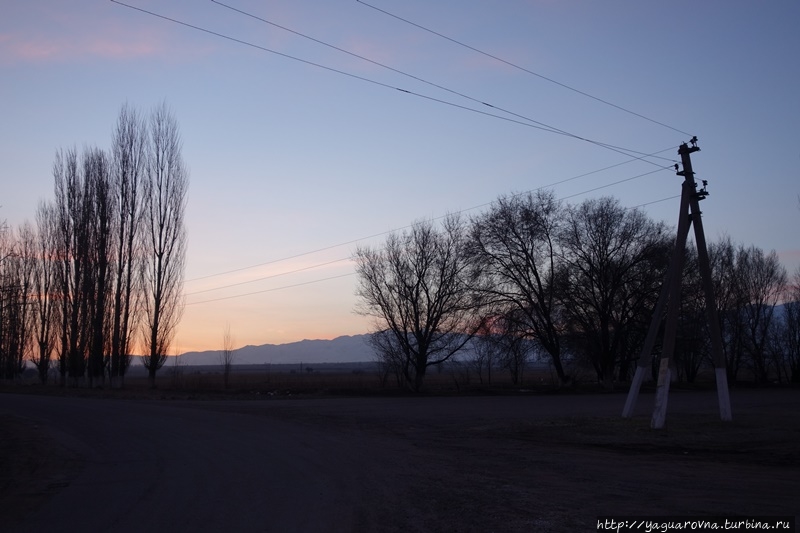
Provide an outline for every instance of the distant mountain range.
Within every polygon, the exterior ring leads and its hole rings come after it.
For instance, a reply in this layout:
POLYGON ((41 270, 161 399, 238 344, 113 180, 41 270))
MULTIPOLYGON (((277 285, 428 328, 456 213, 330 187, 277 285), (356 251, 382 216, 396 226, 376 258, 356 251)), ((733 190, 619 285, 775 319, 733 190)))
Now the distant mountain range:
MULTIPOLYGON (((234 364, 309 364, 363 362, 374 361, 374 352, 367 342, 369 335, 342 336, 331 340, 305 340, 292 343, 276 345, 269 344, 257 346, 245 346, 234 351, 234 364)), ((221 349, 198 352, 188 352, 180 355, 180 363, 188 365, 216 365, 220 364, 221 349)))
MULTIPOLYGON (((257 346, 246 346, 235 350, 234 364, 250 365, 265 364, 306 364, 375 362, 374 349, 368 343, 368 334, 349 336, 343 336, 330 340, 308 340, 278 345, 268 344, 257 346)), ((197 352, 188 352, 180 355, 180 363, 188 365, 219 365, 221 350, 216 350, 197 352)), ((785 315, 785 304, 776 306, 775 313, 776 318, 785 315)))

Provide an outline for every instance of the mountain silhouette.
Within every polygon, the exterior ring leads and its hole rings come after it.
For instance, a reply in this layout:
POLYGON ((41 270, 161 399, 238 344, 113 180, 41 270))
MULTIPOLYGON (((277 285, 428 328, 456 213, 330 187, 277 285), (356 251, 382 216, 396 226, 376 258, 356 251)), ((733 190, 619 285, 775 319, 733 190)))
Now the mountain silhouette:
MULTIPOLYGON (((257 346, 249 345, 234 350, 234 364, 287 364, 302 363, 307 364, 363 362, 374 361, 374 353, 367 341, 369 336, 364 334, 351 336, 341 336, 331 340, 304 340, 296 342, 276 345, 268 344, 257 346)), ((188 365, 217 365, 220 360, 221 350, 186 352, 180 356, 180 363, 188 365)))

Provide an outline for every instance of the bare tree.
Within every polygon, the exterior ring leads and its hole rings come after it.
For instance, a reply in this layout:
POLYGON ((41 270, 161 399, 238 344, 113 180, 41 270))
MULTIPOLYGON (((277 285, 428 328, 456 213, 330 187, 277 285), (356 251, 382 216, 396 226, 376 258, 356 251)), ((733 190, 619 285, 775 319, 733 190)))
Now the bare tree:
POLYGON ((29 226, 22 229, 22 238, 17 238, 4 224, 0 229, 0 379, 13 379, 22 373, 25 367, 26 351, 28 347, 28 331, 30 320, 31 263, 30 259, 31 243, 29 226))
MULTIPOLYGON (((690 383, 694 382, 705 362, 711 362, 711 345, 705 298, 699 264, 697 249, 693 244, 686 247, 682 280, 678 330, 674 355, 678 379, 686 381, 690 383)), ((658 364, 653 364, 651 369, 655 372, 658 368, 658 364)))
POLYGON ((12 379, 17 373, 16 369, 14 351, 14 337, 17 326, 16 319, 17 292, 16 287, 17 283, 12 264, 16 252, 14 243, 7 224, 3 221, 0 225, 0 379, 12 379))
POLYGON ((87 221, 90 241, 89 264, 91 275, 86 278, 90 280, 83 297, 90 297, 91 308, 89 317, 91 337, 89 341, 88 360, 88 374, 90 386, 95 385, 104 378, 106 348, 108 344, 108 295, 111 284, 109 272, 112 259, 112 246, 111 235, 115 209, 108 158, 102 150, 96 148, 87 151, 84 155, 83 166, 83 179, 85 180, 87 193, 84 201, 91 203, 91 215, 87 221))
POLYGON ((151 114, 149 153, 146 177, 144 181, 142 251, 144 259, 141 270, 143 285, 143 344, 146 350, 142 361, 148 371, 151 387, 155 386, 156 373, 163 366, 184 306, 182 290, 187 240, 184 218, 188 186, 188 173, 181 154, 181 142, 177 121, 166 105, 162 104, 151 114))
POLYGON ((93 307, 94 287, 91 260, 92 255, 91 226, 93 204, 89 199, 88 183, 83 177, 77 150, 57 151, 53 170, 55 185, 55 207, 58 224, 58 255, 60 259, 58 274, 59 294, 62 304, 60 310, 61 315, 59 357, 62 386, 68 375, 74 386, 85 376, 87 355, 90 338, 90 318, 93 307))
POLYGON ((486 376, 486 384, 491 385, 492 379, 492 369, 500 359, 502 354, 502 348, 497 338, 498 334, 493 328, 496 321, 496 316, 488 315, 481 318, 478 324, 475 335, 472 339, 471 358, 466 362, 474 368, 478 376, 480 383, 484 383, 484 372, 486 376))
POLYGON ((34 323, 35 318, 34 311, 34 302, 36 298, 34 292, 37 267, 39 262, 36 233, 33 226, 26 220, 20 227, 17 233, 16 244, 16 251, 13 262, 15 269, 16 288, 18 312, 17 318, 19 322, 17 329, 18 340, 16 354, 16 366, 20 371, 25 368, 24 360, 31 360, 34 323))
POLYGON ((55 322, 57 318, 56 271, 58 264, 56 240, 56 224, 55 211, 49 203, 41 202, 37 208, 36 217, 36 233, 35 237, 36 259, 33 275, 33 318, 32 325, 35 349, 31 356, 31 361, 37 369, 42 384, 47 383, 50 365, 55 343, 55 322))
POLYGON ((728 378, 731 383, 735 383, 742 368, 749 368, 757 382, 765 382, 769 379, 770 369, 773 359, 769 344, 773 336, 774 310, 785 288, 787 276, 774 251, 767 254, 755 246, 735 246, 729 238, 725 238, 709 247, 713 275, 719 310, 723 345, 726 355, 728 378))
POLYGON ((563 210, 550 190, 522 196, 501 197, 488 212, 472 220, 470 250, 473 266, 483 281, 480 286, 491 304, 513 309, 516 333, 534 339, 549 355, 561 383, 568 381, 561 362, 561 338, 563 327, 554 279, 557 258, 556 239, 563 210))
POLYGON ((606 197, 587 201, 566 211, 564 227, 558 235, 563 264, 559 281, 564 300, 563 304, 574 346, 584 353, 596 371, 598 380, 610 386, 616 373, 620 379, 627 379, 628 371, 639 352, 650 321, 651 311, 658 296, 672 247, 672 239, 668 238, 665 225, 653 222, 639 209, 624 209, 616 199, 606 197))
POLYGON ((369 342, 375 351, 377 358, 379 379, 382 387, 386 385, 389 375, 393 375, 396 381, 398 387, 410 386, 408 381, 409 369, 409 359, 400 344, 394 341, 394 333, 390 330, 377 330, 372 333, 369 338, 369 342))
POLYGON ((735 384, 740 369, 744 361, 744 327, 740 317, 739 309, 743 306, 743 299, 738 287, 738 276, 736 270, 736 248, 731 239, 726 236, 716 242, 710 243, 708 247, 714 290, 719 317, 720 327, 723 346, 726 358, 726 368, 727 378, 730 384, 735 384))
POLYGON ((379 357, 404 378, 404 384, 415 391, 421 390, 428 367, 448 360, 468 342, 475 329, 473 314, 476 302, 470 281, 464 227, 457 217, 450 216, 444 222, 441 230, 437 230, 431 222, 417 222, 409 232, 390 234, 383 249, 361 247, 355 252, 356 272, 359 278, 357 295, 362 299, 357 312, 375 318, 375 330, 371 338, 379 357))
POLYGON ((111 283, 113 285, 111 326, 110 373, 112 386, 121 386, 131 359, 131 332, 137 330, 141 289, 139 273, 142 255, 139 251, 142 214, 142 182, 146 171, 148 147, 147 124, 133 108, 126 105, 121 108, 112 140, 111 163, 116 220, 114 228, 113 245, 115 252, 115 260, 111 283))
MULTIPOLYGON (((798 267, 793 277, 791 286, 787 287, 782 325, 779 331, 780 344, 782 348, 781 353, 781 365, 784 369, 788 380, 792 383, 800 383, 800 267, 798 267)), ((800 209, 800 195, 798 195, 798 209, 800 209)))
POLYGON ((496 320, 494 324, 495 335, 493 336, 494 342, 498 343, 499 348, 501 365, 509 371, 513 385, 518 385, 522 383, 524 371, 529 361, 532 343, 527 338, 526 332, 527 326, 526 322, 527 317, 522 311, 515 307, 511 307, 496 320))
POLYGON ((230 324, 226 324, 223 335, 222 349, 220 353, 220 363, 222 367, 224 388, 227 389, 229 385, 229 378, 231 370, 235 360, 234 341, 230 329, 230 324))
POLYGON ((69 363, 71 301, 73 297, 71 264, 72 260, 72 240, 73 226, 70 219, 69 198, 70 183, 76 179, 72 174, 77 174, 77 153, 73 150, 67 151, 59 150, 56 154, 53 166, 54 188, 55 197, 52 207, 55 230, 54 228, 55 254, 57 259, 56 272, 56 286, 57 300, 60 304, 57 308, 58 325, 56 347, 59 379, 62 387, 66 385, 69 363))
POLYGON ((105 152, 97 148, 86 148, 79 159, 76 149, 58 151, 54 165, 55 194, 54 213, 57 237, 54 246, 59 264, 57 279, 61 315, 59 356, 62 384, 67 373, 75 386, 88 375, 90 386, 103 379, 108 336, 107 317, 109 312, 107 295, 109 286, 108 274, 112 259, 110 238, 113 222, 112 185, 110 180, 108 159, 105 152))
POLYGON ((782 371, 790 383, 800 383, 800 266, 793 276, 792 284, 788 287, 785 299, 783 316, 779 323, 777 330, 776 340, 778 356, 779 376, 782 371))
POLYGON ((754 246, 746 248, 742 246, 737 251, 737 260, 738 288, 744 300, 738 314, 743 323, 745 335, 745 348, 749 365, 757 383, 764 383, 768 382, 770 361, 768 346, 771 337, 775 307, 784 291, 787 280, 786 271, 780 264, 775 250, 766 255, 761 249, 754 246))
POLYGON ((31 279, 37 295, 34 299, 37 353, 32 359, 46 378, 50 354, 55 343, 62 386, 69 375, 74 385, 87 376, 90 386, 104 379, 106 369, 113 380, 121 380, 130 362, 133 330, 139 322, 138 304, 142 297, 142 284, 149 281, 148 330, 144 344, 151 356, 145 362, 151 370, 151 381, 161 365, 182 308, 180 292, 185 258, 185 232, 183 220, 186 198, 186 172, 181 156, 177 124, 164 105, 153 112, 149 126, 125 105, 121 110, 114 136, 111 156, 98 148, 86 148, 79 158, 76 149, 58 150, 53 167, 55 198, 51 208, 40 207, 39 237, 25 240, 36 244, 31 279), (149 236, 143 232, 144 195, 148 198, 149 236))

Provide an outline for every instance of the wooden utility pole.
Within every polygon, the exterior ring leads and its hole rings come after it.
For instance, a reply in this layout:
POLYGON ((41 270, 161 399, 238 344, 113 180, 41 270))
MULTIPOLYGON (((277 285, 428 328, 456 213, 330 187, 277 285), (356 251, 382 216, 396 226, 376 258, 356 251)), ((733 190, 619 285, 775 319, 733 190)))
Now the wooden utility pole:
POLYGON ((699 266, 706 303, 706 312, 711 337, 712 355, 715 371, 721 420, 732 420, 722 341, 713 291, 713 285, 699 202, 707 196, 705 180, 701 190, 697 191, 690 154, 700 150, 695 136, 690 142, 691 146, 684 143, 679 147, 683 170, 679 172, 676 164, 676 174, 684 177, 675 247, 653 315, 622 415, 625 419, 632 416, 641 385, 651 365, 652 353, 659 328, 666 306, 666 319, 654 409, 650 426, 656 430, 664 427, 671 374, 670 363, 674 352, 677 330, 681 283, 686 243, 690 226, 694 226, 699 266))

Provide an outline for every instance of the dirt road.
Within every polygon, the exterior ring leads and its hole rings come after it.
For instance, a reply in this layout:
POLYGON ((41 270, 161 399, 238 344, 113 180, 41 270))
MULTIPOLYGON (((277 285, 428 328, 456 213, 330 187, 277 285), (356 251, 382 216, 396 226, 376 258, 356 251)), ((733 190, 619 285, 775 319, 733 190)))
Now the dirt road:
POLYGON ((0 430, 4 431, 3 452, 45 450, 45 456, 19 452, 24 464, 5 459, 16 473, 0 491, 4 509, 16 508, 0 526, 0 531, 174 532, 231 531, 319 532, 380 531, 594 531, 597 515, 800 515, 800 391, 733 391, 733 423, 718 422, 714 392, 672 392, 666 432, 648 429, 653 396, 642 396, 635 419, 620 420, 624 394, 491 397, 333 398, 244 401, 138 401, 0 394, 0 430))

